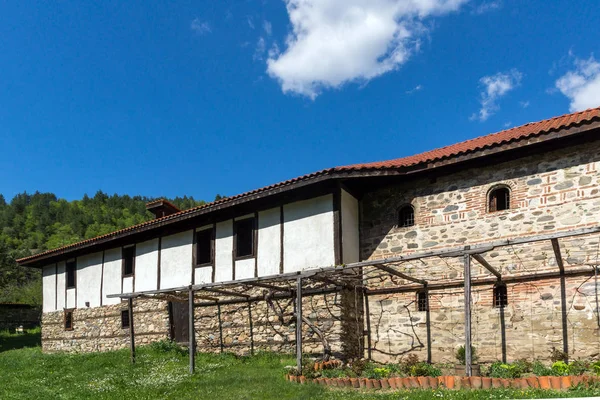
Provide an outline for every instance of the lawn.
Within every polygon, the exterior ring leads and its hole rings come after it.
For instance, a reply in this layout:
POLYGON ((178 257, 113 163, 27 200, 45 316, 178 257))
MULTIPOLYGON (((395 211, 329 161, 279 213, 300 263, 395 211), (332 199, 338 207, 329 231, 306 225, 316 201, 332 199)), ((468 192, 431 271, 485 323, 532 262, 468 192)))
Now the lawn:
POLYGON ((43 354, 39 346, 39 331, 25 335, 11 335, 0 332, 0 399, 209 399, 213 400, 228 399, 373 399, 480 399, 503 398, 578 397, 600 395, 600 389, 573 390, 565 393, 535 390, 454 391, 430 390, 391 392, 364 392, 347 389, 327 389, 311 384, 301 385, 285 382, 282 367, 295 364, 293 356, 267 353, 249 357, 239 357, 229 354, 199 354, 197 358, 197 373, 191 377, 187 372, 188 364, 187 353, 166 343, 138 348, 137 364, 131 365, 128 350, 104 353, 84 354, 43 354))

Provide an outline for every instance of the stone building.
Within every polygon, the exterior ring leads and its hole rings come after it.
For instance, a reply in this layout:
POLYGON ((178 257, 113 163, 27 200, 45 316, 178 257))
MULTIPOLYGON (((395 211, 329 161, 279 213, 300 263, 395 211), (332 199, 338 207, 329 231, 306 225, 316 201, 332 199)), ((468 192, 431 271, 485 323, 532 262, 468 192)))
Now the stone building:
MULTIPOLYGON (((313 285, 311 295, 302 299, 304 352, 321 352, 326 341, 339 356, 368 356, 380 361, 396 360, 411 353, 431 362, 453 362, 455 349, 466 342, 465 324, 469 313, 471 339, 482 361, 548 358, 553 347, 567 352, 570 358, 592 358, 600 354, 597 277, 596 270, 600 248, 600 107, 533 123, 401 159, 327 169, 181 212, 164 200, 148 204, 156 219, 99 237, 18 260, 21 266, 43 268, 42 344, 45 351, 98 351, 126 347, 129 342, 129 310, 119 297, 135 297, 132 310, 136 344, 168 338, 188 342, 188 306, 176 290, 193 286, 199 306, 194 309, 195 338, 199 351, 229 351, 244 353, 256 349, 291 351, 296 343, 293 297, 273 296, 273 286, 260 279, 339 266, 339 270, 352 267, 353 277, 342 284, 332 278, 329 286, 313 285), (470 299, 465 300, 465 253, 472 262, 470 299), (226 288, 235 284, 245 290, 235 293, 226 288), (385 265, 375 265, 377 260, 391 260, 385 265), (451 257, 458 250, 462 257, 451 257)), ((318 279, 326 285, 326 273, 318 279)), ((293 292, 292 286, 280 293, 293 292)))

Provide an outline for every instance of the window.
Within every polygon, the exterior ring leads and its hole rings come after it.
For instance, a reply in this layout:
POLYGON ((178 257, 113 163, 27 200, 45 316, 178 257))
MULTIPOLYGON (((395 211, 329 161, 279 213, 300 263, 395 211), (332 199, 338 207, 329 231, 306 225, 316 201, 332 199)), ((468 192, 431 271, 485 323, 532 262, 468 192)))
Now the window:
POLYGON ((73 330, 73 310, 71 309, 64 311, 64 329, 67 330, 73 330))
POLYGON ((73 261, 67 261, 66 265, 67 283, 67 289, 76 287, 76 260, 71 260, 73 261))
POLYGON ((416 298, 417 304, 417 311, 427 311, 428 309, 428 295, 427 291, 422 290, 424 291, 421 291, 417 292, 417 300, 416 298))
POLYGON ((503 283, 499 283, 494 286, 493 293, 493 297, 494 307, 499 308, 503 308, 507 306, 508 304, 507 288, 505 284, 503 283))
POLYGON ((121 321, 122 329, 126 329, 129 328, 129 310, 125 309, 126 310, 121 310, 121 321))
POLYGON ((213 251, 214 241, 213 228, 209 229, 203 230, 196 232, 196 264, 198 265, 211 264, 213 261, 213 251))
POLYGON ((234 222, 235 247, 235 255, 237 258, 253 256, 254 254, 254 228, 255 222, 254 218, 248 218, 241 220, 234 222))
POLYGON ((407 227, 414 226, 415 222, 414 213, 414 208, 410 205, 406 205, 402 207, 401 207, 399 211, 399 218, 398 227, 407 227))
POLYGON ((510 190, 506 187, 500 187, 490 191, 489 196, 489 202, 488 206, 489 212, 494 212, 499 211, 506 210, 510 209, 510 190))
POLYGON ((122 248, 122 277, 131 276, 134 274, 135 260, 135 245, 130 247, 122 248))

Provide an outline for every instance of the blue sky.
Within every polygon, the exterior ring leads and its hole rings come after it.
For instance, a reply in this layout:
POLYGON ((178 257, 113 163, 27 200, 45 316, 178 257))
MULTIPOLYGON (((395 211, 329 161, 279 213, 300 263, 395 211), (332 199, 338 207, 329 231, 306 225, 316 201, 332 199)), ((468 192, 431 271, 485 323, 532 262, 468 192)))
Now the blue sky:
POLYGON ((422 0, 265 0, 257 1, 203 1, 156 4, 130 1, 9 3, 0 6, 0 192, 8 199, 21 191, 51 191, 69 200, 97 192, 170 197, 188 195, 211 201, 217 193, 231 195, 332 166, 397 158, 541 119, 600 105, 600 8, 596 1, 422 0))

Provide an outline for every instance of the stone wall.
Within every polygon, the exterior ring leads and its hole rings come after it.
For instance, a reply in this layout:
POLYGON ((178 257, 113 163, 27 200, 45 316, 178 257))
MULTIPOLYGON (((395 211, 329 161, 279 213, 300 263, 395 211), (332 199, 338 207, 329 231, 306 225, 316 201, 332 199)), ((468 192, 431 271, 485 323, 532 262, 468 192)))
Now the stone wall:
MULTIPOLYGON (((598 146, 589 144, 460 172, 451 175, 389 186, 365 195, 361 205, 361 259, 377 259, 417 252, 475 244, 503 238, 523 237, 600 225, 600 194, 598 189, 600 153, 598 146), (511 206, 509 210, 490 213, 487 209, 487 193, 500 183, 511 188, 511 206), (403 228, 397 227, 398 207, 408 203, 415 208, 415 226, 403 228)), ((562 350, 562 333, 560 283, 558 278, 508 284, 509 306, 504 310, 508 359, 527 358, 547 358, 552 347, 562 350)), ((599 259, 599 234, 560 240, 565 269, 590 268, 589 276, 566 277, 566 291, 570 358, 593 357, 600 353, 595 287, 591 265, 599 259)), ((371 331, 374 358, 384 360, 397 359, 413 352, 426 359, 427 349, 425 312, 416 312, 415 292, 369 297, 371 331)), ((432 355, 433 362, 453 362, 455 348, 464 343, 464 321, 463 288, 430 291, 432 355)), ((531 244, 498 248, 485 254, 485 258, 506 277, 559 270, 550 241, 531 244)), ((501 360, 500 311, 492 306, 492 285, 473 287, 472 338, 483 361, 501 360)), ((399 270, 432 283, 463 280, 463 261, 458 258, 430 258, 395 266, 399 270)), ((399 279, 382 279, 375 287, 397 287, 410 283, 399 279)), ((474 279, 492 276, 482 266, 473 261, 472 275, 474 279)))
MULTIPOLYGON (((121 310, 127 309, 127 302, 121 304, 90 308, 73 309, 73 330, 64 330, 64 311, 44 313, 42 317, 42 347, 45 352, 66 351, 88 352, 93 351, 107 351, 129 347, 129 330, 121 327, 121 310)), ((166 301, 140 299, 134 301, 134 324, 136 345, 142 345, 169 337, 169 321, 166 301)))

